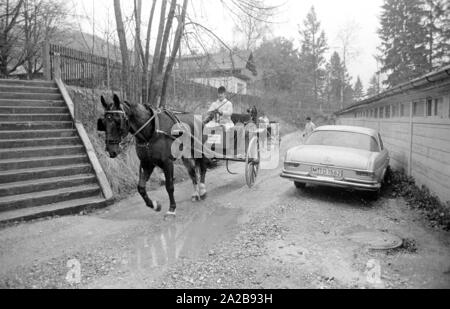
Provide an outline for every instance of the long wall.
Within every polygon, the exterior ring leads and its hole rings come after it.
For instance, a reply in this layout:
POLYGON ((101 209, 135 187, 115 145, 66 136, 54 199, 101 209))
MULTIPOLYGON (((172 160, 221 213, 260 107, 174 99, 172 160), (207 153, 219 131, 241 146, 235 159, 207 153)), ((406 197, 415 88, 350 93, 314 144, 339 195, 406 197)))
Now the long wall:
POLYGON ((450 81, 439 85, 419 90, 408 91, 364 106, 347 113, 340 115, 337 121, 338 124, 368 127, 379 130, 385 144, 391 154, 391 166, 395 169, 402 170, 414 177, 419 186, 424 185, 439 197, 444 202, 450 201, 450 81))

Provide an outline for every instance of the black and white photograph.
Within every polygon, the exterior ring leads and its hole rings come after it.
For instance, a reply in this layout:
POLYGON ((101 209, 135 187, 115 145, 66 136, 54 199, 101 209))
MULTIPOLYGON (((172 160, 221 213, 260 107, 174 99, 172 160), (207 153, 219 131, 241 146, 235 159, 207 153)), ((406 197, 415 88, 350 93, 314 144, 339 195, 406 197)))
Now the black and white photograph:
POLYGON ((227 304, 282 305, 282 290, 450 290, 450 0, 0 0, 0 289, 127 290, 159 290, 154 296, 168 304, 207 306, 227 304))

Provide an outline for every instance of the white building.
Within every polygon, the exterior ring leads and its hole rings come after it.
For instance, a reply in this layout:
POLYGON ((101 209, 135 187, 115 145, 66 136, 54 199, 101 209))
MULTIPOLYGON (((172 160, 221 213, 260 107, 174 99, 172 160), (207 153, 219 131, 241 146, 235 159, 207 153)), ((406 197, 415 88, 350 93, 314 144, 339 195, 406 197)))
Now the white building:
POLYGON ((182 58, 178 63, 178 70, 188 79, 201 84, 217 88, 221 86, 226 87, 229 92, 247 95, 252 95, 256 94, 252 87, 252 84, 256 77, 257 73, 253 58, 253 54, 249 51, 236 51, 232 52, 226 51, 215 54, 190 56, 182 58))

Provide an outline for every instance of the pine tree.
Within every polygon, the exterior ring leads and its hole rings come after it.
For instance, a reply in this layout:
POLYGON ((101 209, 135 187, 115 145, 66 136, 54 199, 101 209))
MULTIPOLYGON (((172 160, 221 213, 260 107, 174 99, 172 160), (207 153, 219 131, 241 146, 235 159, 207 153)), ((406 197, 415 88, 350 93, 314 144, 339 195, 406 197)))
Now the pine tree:
POLYGON ((424 25, 427 30, 427 34, 426 38, 428 45, 428 53, 429 65, 433 70, 450 62, 450 2, 447 0, 424 0, 423 8, 424 14, 424 25))
POLYGON ((301 47, 300 58, 303 77, 301 81, 301 84, 305 101, 312 101, 315 106, 324 98, 324 85, 326 77, 324 67, 326 62, 325 57, 325 53, 327 49, 327 44, 325 34, 320 28, 321 25, 317 18, 314 7, 312 7, 305 20, 303 29, 300 30, 301 40, 301 47))
POLYGON ((383 12, 381 18, 381 28, 379 32, 382 43, 381 49, 383 66, 380 72, 388 74, 388 78, 384 83, 391 87, 427 73, 431 70, 428 58, 427 38, 427 30, 423 25, 423 17, 425 13, 422 0, 385 0, 383 7, 383 12))
POLYGON ((352 99, 352 94, 353 90, 351 84, 351 78, 347 70, 338 53, 334 52, 331 57, 329 62, 326 67, 327 76, 326 81, 326 92, 327 102, 329 106, 333 109, 337 109, 342 108, 347 104, 351 103, 352 99))
POLYGON ((369 97, 374 96, 380 93, 381 91, 381 89, 378 75, 376 73, 371 79, 369 83, 369 86, 367 90, 367 96, 369 97))
POLYGON ((359 101, 363 99, 365 95, 364 92, 364 88, 361 80, 359 76, 358 75, 353 91, 353 100, 355 101, 359 101))

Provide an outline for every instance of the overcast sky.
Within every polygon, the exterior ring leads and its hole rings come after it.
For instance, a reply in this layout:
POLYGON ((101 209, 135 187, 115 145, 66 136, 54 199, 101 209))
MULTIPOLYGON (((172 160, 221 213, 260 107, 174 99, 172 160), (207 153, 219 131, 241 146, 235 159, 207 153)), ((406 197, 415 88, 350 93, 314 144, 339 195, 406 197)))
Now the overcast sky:
MULTIPOLYGON (((357 33, 356 48, 359 54, 348 63, 349 70, 355 81, 357 75, 361 76, 366 89, 371 77, 377 69, 376 62, 373 57, 380 42, 377 33, 383 0, 268 0, 269 3, 282 4, 272 26, 274 36, 283 36, 294 41, 297 46, 299 42, 298 29, 312 6, 314 6, 318 17, 326 34, 330 48, 329 54, 335 50, 339 51, 337 37, 339 30, 349 24, 357 25, 357 33)), ((229 14, 224 11, 218 0, 191 0, 192 5, 195 9, 195 17, 219 34, 230 45, 235 44, 234 26, 229 14)), ((113 0, 72 0, 76 8, 76 13, 81 16, 89 16, 85 19, 79 18, 80 24, 84 31, 92 32, 92 16, 95 16, 95 31, 99 32, 107 26, 108 12, 111 26, 115 25, 112 6, 113 0)), ((124 11, 131 7, 133 0, 122 0, 124 11)), ((149 7, 144 7, 144 15, 143 20, 145 20, 145 12, 149 11, 149 7)), ((150 1, 143 0, 144 4, 150 6, 150 1)))

